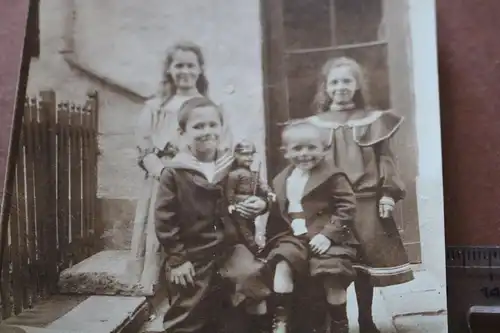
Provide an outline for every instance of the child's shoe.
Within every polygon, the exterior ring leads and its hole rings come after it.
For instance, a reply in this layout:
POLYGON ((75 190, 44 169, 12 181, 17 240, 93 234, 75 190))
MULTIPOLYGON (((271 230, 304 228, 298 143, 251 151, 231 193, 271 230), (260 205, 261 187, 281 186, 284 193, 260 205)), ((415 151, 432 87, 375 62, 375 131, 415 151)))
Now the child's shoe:
POLYGON ((332 333, 349 333, 349 325, 347 320, 335 321, 332 320, 331 322, 330 331, 332 333))
POLYGON ((349 324, 347 314, 346 304, 341 304, 343 305, 338 305, 334 306, 330 305, 329 307, 330 321, 330 333, 349 333, 349 324))
POLYGON ((362 333, 381 333, 379 329, 378 329, 373 321, 374 320, 360 320, 359 323, 359 332, 362 333))
POLYGON ((280 294, 275 294, 275 299, 276 305, 274 311, 274 316, 272 324, 272 333, 290 333, 291 331, 290 323, 291 315, 292 298, 292 294, 286 294, 282 293, 280 294))

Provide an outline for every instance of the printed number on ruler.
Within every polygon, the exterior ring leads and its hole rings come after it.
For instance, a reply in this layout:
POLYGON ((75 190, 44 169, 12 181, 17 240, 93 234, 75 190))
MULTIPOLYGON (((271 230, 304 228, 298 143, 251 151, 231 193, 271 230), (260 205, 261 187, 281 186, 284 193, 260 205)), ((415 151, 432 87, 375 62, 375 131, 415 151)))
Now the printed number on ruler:
POLYGON ((447 256, 446 260, 448 275, 451 279, 454 275, 474 279, 479 279, 483 282, 477 284, 481 295, 487 299, 497 298, 500 299, 500 247, 484 248, 473 247, 469 248, 448 247, 446 254, 447 256), (489 279, 488 283, 485 279, 489 279))

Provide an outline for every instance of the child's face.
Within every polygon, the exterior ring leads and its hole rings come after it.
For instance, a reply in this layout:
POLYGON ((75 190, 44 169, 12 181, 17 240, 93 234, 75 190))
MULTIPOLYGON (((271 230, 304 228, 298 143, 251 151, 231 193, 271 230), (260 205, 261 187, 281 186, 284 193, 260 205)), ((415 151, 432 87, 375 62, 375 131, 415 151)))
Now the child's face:
POLYGON ((347 104, 352 102, 355 93, 358 88, 356 80, 350 68, 346 66, 342 66, 340 67, 336 67, 331 69, 327 77, 326 87, 326 91, 328 95, 332 100, 336 104, 347 104))
POLYGON ((201 73, 201 69, 196 54, 190 51, 177 50, 174 54, 172 63, 169 68, 170 74, 176 86, 181 89, 191 89, 196 87, 196 83, 201 73))
POLYGON ((186 139, 187 142, 195 152, 201 152, 199 153, 214 151, 217 149, 222 131, 222 126, 219 112, 213 106, 208 106, 204 107, 199 107, 193 110, 192 110, 186 123, 186 127, 183 135, 186 139))
POLYGON ((327 152, 327 149, 321 136, 315 129, 304 127, 305 128, 296 129, 290 134, 285 145, 285 157, 296 167, 302 170, 306 171, 310 170, 323 160, 327 152))
POLYGON ((246 152, 244 153, 240 152, 236 154, 235 155, 236 160, 238 164, 238 165, 242 166, 247 167, 249 168, 252 164, 254 160, 254 153, 250 152, 246 152))

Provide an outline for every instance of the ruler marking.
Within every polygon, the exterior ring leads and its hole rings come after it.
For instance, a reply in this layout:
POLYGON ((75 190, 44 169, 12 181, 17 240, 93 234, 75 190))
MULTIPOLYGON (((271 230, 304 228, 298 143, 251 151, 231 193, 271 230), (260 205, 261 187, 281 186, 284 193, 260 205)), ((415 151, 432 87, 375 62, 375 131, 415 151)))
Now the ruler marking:
POLYGON ((473 324, 477 329, 481 329, 494 322, 496 326, 500 321, 500 246, 459 247, 447 247, 446 252, 447 290, 449 300, 448 305, 449 329, 455 333, 465 333, 470 332, 467 326, 473 324))

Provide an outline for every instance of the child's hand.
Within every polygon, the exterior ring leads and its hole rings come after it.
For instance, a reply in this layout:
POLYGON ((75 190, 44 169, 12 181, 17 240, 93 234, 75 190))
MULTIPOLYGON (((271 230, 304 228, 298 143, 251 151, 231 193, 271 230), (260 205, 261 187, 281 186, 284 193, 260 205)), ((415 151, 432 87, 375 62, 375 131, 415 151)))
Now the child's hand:
POLYGON ((158 181, 160 181, 161 177, 161 176, 166 169, 164 166, 160 171, 154 174, 153 175, 154 178, 158 181))
POLYGON ((195 273, 194 267, 192 263, 188 261, 180 266, 177 267, 172 269, 170 273, 170 281, 175 284, 179 285, 179 284, 183 286, 183 287, 187 287, 188 284, 194 285, 194 281, 195 273))
POLYGON ((388 218, 392 216, 392 213, 394 209, 395 203, 393 199, 389 197, 385 196, 380 199, 379 204, 379 214, 381 218, 388 218))
POLYGON ((255 241, 260 250, 261 250, 265 247, 266 243, 266 235, 263 233, 259 232, 255 234, 255 241))
POLYGON ((294 236, 299 236, 307 233, 308 232, 305 219, 294 219, 291 224, 294 236))
POLYGON ((276 200, 276 194, 271 192, 271 193, 268 194, 268 200, 272 202, 275 202, 276 200))
POLYGON ((241 217, 248 219, 252 219, 261 214, 265 210, 266 206, 266 202, 260 198, 256 196, 251 196, 244 201, 236 205, 236 210, 241 217))
POLYGON ((318 234, 313 237, 309 243, 311 250, 315 253, 321 255, 325 253, 330 248, 331 244, 331 240, 327 237, 322 234, 318 234))

